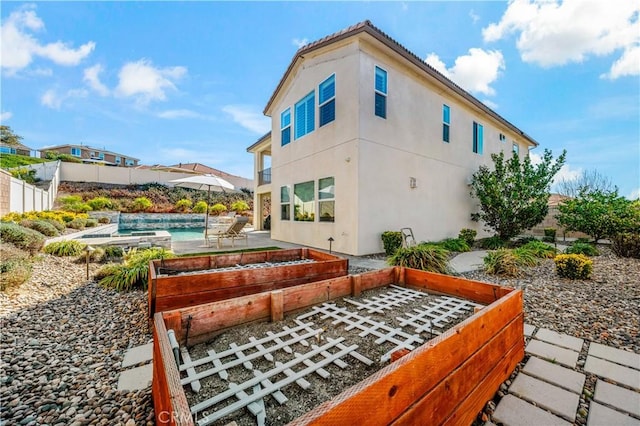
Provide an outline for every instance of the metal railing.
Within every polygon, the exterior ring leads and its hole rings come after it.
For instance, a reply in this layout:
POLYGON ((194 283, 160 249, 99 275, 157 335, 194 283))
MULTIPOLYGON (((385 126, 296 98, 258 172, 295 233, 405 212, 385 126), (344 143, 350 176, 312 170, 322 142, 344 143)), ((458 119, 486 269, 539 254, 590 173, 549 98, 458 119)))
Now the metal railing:
POLYGON ((271 168, 268 168, 258 172, 258 185, 262 185, 271 183, 271 168))

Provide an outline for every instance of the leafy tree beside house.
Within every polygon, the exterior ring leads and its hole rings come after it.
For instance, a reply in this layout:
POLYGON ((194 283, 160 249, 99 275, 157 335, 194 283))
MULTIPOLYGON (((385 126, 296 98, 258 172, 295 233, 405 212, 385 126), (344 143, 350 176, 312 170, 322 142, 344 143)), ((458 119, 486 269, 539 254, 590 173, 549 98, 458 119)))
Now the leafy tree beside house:
POLYGON ((575 198, 565 200, 558 205, 559 213, 555 216, 559 224, 568 230, 582 232, 593 238, 596 243, 601 239, 614 236, 626 230, 630 219, 633 215, 632 202, 618 194, 618 189, 609 190, 582 188, 575 198))
POLYGON ((512 155, 511 159, 506 159, 503 152, 491 156, 494 164, 493 171, 486 166, 480 166, 479 170, 472 176, 471 187, 471 195, 479 201, 480 211, 471 215, 473 221, 483 221, 488 229, 494 231, 499 238, 505 241, 516 236, 522 231, 530 228, 542 222, 548 212, 548 203, 550 187, 556 174, 565 162, 566 154, 564 150, 554 163, 551 151, 545 150, 540 163, 534 166, 527 155, 522 162, 518 155, 512 155))
POLYGON ((13 145, 11 146, 21 145, 21 140, 24 138, 14 133, 10 127, 5 125, 0 125, 0 142, 7 145, 13 145))

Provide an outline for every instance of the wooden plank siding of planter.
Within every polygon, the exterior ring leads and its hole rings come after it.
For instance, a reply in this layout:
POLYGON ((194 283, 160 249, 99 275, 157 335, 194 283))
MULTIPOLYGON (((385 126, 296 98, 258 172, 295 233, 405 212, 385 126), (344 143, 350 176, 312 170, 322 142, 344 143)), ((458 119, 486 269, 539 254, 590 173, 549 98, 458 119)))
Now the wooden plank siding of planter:
POLYGON ((149 267, 148 296, 149 316, 152 317, 154 313, 223 300, 233 297, 253 294, 346 275, 348 270, 348 260, 307 248, 295 249, 180 258, 151 261, 149 267), (280 262, 291 261, 312 258, 313 263, 277 266, 267 268, 209 272, 205 271, 211 269, 268 262, 280 262), (203 270, 203 272, 184 275, 161 275, 159 271, 185 272, 203 270))
MULTIPOLYGON (((231 327, 257 320, 279 319, 284 314, 340 297, 359 294, 363 291, 392 284, 423 289, 430 292, 460 297, 488 305, 465 320, 306 414, 293 421, 292 425, 324 425, 347 424, 387 425, 391 424, 470 425, 484 405, 494 394, 524 356, 523 296, 520 290, 443 275, 396 267, 362 274, 336 278, 258 294, 155 314, 154 322, 158 331, 154 331, 154 367, 157 359, 165 370, 166 378, 160 377, 153 387, 153 397, 156 413, 169 407, 181 414, 186 398, 183 388, 175 386, 174 377, 180 377, 169 346, 166 330, 173 329, 182 345, 186 342, 187 326, 189 345, 205 341, 231 327)), ((155 414, 158 424, 193 425, 193 420, 178 416, 170 421, 164 421, 155 414)))

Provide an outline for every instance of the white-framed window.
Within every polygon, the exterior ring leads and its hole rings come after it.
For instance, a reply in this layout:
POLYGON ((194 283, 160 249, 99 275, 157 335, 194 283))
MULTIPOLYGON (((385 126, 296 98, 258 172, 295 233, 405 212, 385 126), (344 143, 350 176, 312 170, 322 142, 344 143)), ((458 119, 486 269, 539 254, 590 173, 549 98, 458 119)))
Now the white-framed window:
POLYGON ((387 71, 377 66, 375 68, 375 97, 374 112, 376 116, 386 119, 387 115, 387 91, 388 87, 387 80, 387 71))
POLYGON ((519 155, 519 145, 517 143, 513 142, 512 147, 512 151, 517 155, 519 155))
POLYGON ((72 147, 71 150, 71 154, 72 156, 81 157, 81 150, 80 148, 76 148, 72 147))
POLYGON ((281 118, 280 122, 281 126, 281 146, 285 146, 291 142, 291 110, 292 109, 288 108, 281 113, 281 118))
POLYGON ((104 160, 104 154, 103 152, 99 152, 97 156, 99 158, 97 159, 104 160))
POLYGON ((335 120, 335 73, 319 85, 319 128, 335 120))
POLYGON ((319 179, 318 184, 318 195, 319 205, 318 209, 319 219, 320 222, 335 222, 335 181, 334 177, 328 177, 326 178, 319 179))
POLYGON ((483 153, 483 126, 475 121, 473 123, 473 142, 472 149, 474 153, 481 154, 483 153))
POLYGON ((125 159, 125 165, 128 166, 133 166, 135 164, 134 161, 135 160, 129 159, 125 159))
POLYGON ((121 158, 120 156, 116 156, 115 159, 115 163, 119 165, 120 165, 122 161, 121 162, 121 158))
POLYGON ((315 219, 315 181, 308 181, 302 183, 294 184, 294 221, 304 221, 313 222, 315 219))
POLYGON ((280 194, 281 216, 281 220, 290 220, 291 216, 290 211, 291 207, 290 186, 282 186, 280 189, 280 194))
POLYGON ((311 132, 315 129, 315 91, 312 91, 295 104, 294 114, 295 112, 295 140, 311 132))
POLYGON ((450 142, 450 108, 447 104, 443 104, 443 109, 442 113, 443 115, 442 119, 443 121, 443 125, 442 138, 444 142, 450 142))

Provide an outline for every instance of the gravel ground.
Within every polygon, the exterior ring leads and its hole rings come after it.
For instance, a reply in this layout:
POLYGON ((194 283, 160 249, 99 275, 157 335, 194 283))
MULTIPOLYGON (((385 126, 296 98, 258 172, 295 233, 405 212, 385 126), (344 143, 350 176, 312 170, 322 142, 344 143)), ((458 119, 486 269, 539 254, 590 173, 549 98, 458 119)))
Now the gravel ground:
MULTIPOLYGON (((88 424, 113 425, 154 424, 150 390, 129 393, 117 391, 117 381, 123 355, 126 349, 148 342, 152 338, 147 329, 145 292, 121 294, 106 290, 86 280, 86 265, 72 263, 72 259, 43 255, 43 262, 34 262, 32 278, 19 288, 0 294, 0 423, 8 425, 63 424, 83 425, 88 424)), ((91 265, 93 271, 98 265, 91 265)))
MULTIPOLYGON (((0 295, 0 423, 9 425, 56 424, 153 424, 153 411, 149 390, 127 393, 115 391, 123 355, 127 348, 146 343, 151 339, 146 318, 146 298, 143 292, 120 294, 106 290, 87 280, 85 266, 69 259, 43 255, 43 261, 34 263, 32 278, 18 289, 10 289, 0 295)), ((523 289, 525 301, 525 322, 608 345, 640 353, 639 319, 637 313, 640 309, 640 260, 616 258, 608 249, 602 248, 603 255, 594 258, 594 272, 592 280, 574 281, 556 278, 552 260, 545 261, 539 266, 527 270, 521 279, 504 279, 478 272, 464 273, 465 277, 523 289)), ((354 268, 350 273, 365 272, 354 268)), ((92 273, 99 265, 91 265, 92 273)))

